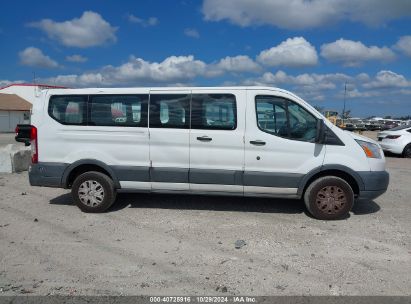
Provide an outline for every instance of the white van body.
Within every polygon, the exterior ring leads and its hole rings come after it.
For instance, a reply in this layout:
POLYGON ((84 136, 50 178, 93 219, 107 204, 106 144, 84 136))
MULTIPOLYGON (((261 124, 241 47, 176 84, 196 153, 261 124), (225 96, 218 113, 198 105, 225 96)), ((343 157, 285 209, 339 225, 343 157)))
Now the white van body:
POLYGON ((285 90, 266 87, 204 87, 168 88, 122 88, 52 89, 43 91, 40 102, 33 105, 32 124, 37 130, 36 144, 33 148, 36 158, 30 169, 29 177, 31 185, 70 188, 78 175, 88 171, 102 172, 112 178, 116 192, 153 192, 301 198, 312 181, 324 176, 337 176, 350 184, 356 198, 373 199, 386 191, 388 184, 384 155, 375 141, 340 129, 332 124, 304 100, 285 90), (325 140, 315 140, 314 122, 322 122, 326 133, 325 140), (374 157, 367 157, 362 143, 376 149, 374 157), (102 117, 110 111, 109 118, 102 117))

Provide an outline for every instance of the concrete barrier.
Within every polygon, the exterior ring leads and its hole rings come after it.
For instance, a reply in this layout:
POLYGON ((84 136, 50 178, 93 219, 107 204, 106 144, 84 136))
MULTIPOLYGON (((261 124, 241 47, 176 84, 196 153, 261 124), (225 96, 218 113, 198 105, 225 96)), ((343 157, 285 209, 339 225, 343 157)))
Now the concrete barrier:
POLYGON ((31 160, 31 151, 30 147, 26 147, 21 144, 10 144, 5 147, 0 149, 0 173, 9 173, 20 172, 28 170, 31 160))

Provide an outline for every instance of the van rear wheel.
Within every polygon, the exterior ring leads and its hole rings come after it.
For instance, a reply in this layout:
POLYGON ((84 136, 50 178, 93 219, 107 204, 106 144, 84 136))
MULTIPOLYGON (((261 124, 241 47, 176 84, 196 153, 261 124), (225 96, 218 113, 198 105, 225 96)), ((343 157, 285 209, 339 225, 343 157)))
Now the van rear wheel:
POLYGON ((72 187, 72 195, 76 204, 83 212, 94 213, 104 212, 114 203, 116 196, 116 192, 114 188, 114 184, 110 177, 100 172, 91 171, 79 175, 74 181, 72 187))
POLYGON ((340 219, 346 217, 354 203, 354 193, 350 185, 344 180, 338 177, 332 176, 326 176, 313 181, 308 187, 304 195, 304 199, 307 210, 317 219, 326 220, 331 220, 340 219))

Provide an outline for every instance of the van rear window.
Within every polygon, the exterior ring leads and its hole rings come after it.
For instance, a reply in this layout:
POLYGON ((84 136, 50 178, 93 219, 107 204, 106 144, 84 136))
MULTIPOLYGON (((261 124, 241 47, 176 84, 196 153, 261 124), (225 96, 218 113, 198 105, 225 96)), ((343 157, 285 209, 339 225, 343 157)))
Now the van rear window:
POLYGON ((62 124, 69 125, 85 125, 87 119, 86 110, 87 96, 52 96, 49 101, 48 112, 51 117, 62 124))
POLYGON ((51 117, 60 123, 66 125, 80 125, 103 126, 141 127, 147 127, 148 94, 141 94, 139 95, 68 95, 52 96, 49 101, 48 112, 51 117))

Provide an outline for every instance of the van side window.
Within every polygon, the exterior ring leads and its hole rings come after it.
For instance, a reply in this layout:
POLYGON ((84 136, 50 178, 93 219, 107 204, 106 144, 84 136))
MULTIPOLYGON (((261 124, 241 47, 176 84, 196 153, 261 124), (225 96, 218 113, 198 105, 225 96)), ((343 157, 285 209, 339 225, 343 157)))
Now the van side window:
POLYGON ((189 129, 190 95, 180 94, 150 94, 150 128, 172 128, 189 129))
POLYGON ((98 95, 90 96, 89 105, 89 125, 100 126, 112 126, 135 127, 147 127, 147 117, 148 95, 98 95))
POLYGON ((86 125, 86 110, 87 96, 73 96, 67 95, 63 96, 61 95, 59 96, 51 96, 49 101, 48 110, 48 114, 54 119, 60 123, 66 125, 86 125))
POLYGON ((227 130, 232 130, 236 129, 237 120, 236 105, 236 100, 234 95, 230 94, 192 94, 191 119, 191 129, 204 129, 227 130))
POLYGON ((278 136, 291 139, 305 141, 314 141, 316 136, 316 131, 317 119, 305 109, 298 104, 282 98, 271 96, 256 96, 256 105, 257 121, 258 127, 263 131, 278 136))

